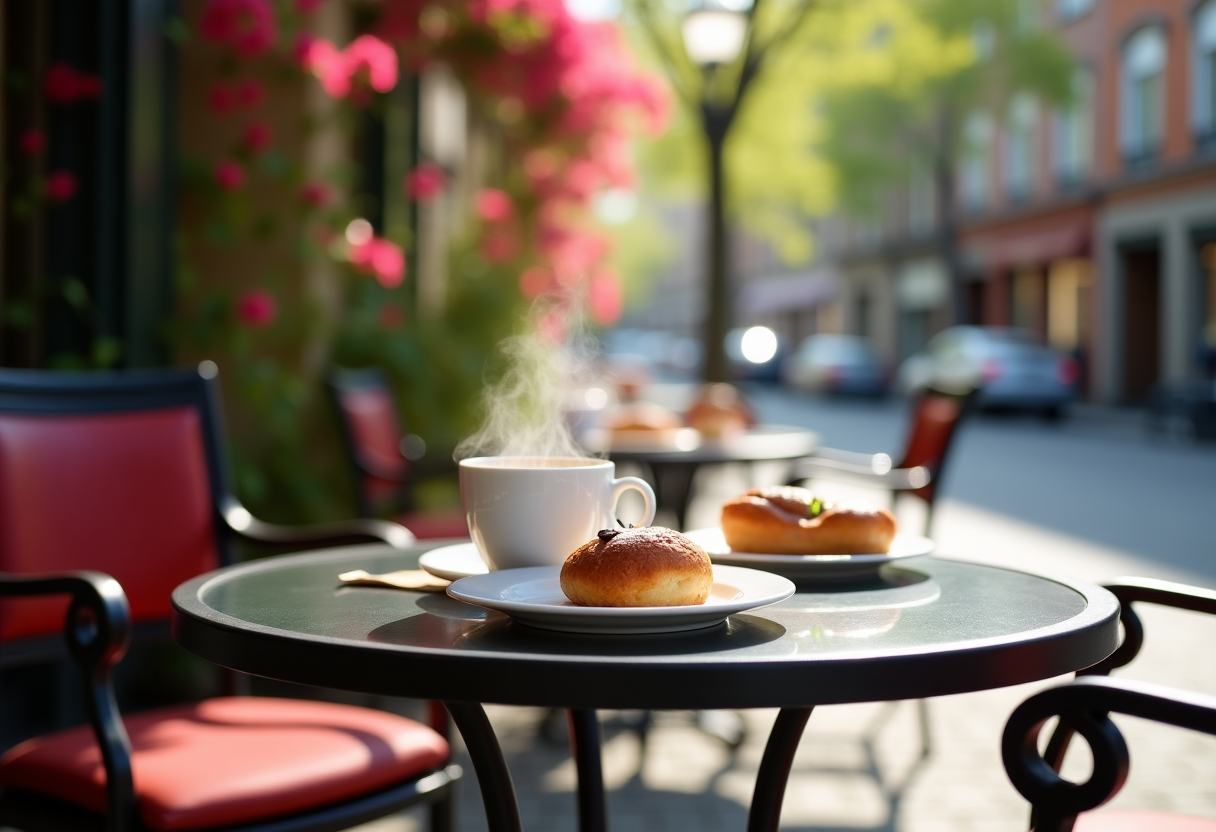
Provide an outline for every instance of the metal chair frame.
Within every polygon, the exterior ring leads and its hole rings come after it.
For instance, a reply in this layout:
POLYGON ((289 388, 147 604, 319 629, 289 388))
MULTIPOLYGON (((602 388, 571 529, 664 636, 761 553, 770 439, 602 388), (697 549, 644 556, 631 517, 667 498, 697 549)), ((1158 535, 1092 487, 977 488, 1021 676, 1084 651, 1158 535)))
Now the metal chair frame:
MULTIPOLYGON (((217 559, 222 566, 233 562, 236 539, 277 547, 319 547, 375 541, 403 548, 414 541, 405 528, 385 521, 359 520, 293 527, 265 523, 253 517, 231 493, 225 456, 216 367, 205 361, 195 370, 167 370, 88 374, 0 369, 0 413, 53 415, 120 412, 189 405, 199 412, 212 501, 217 559)), ((81 674, 89 720, 100 747, 106 773, 107 813, 102 817, 71 803, 11 789, 0 792, 0 824, 37 832, 100 830, 107 832, 147 832, 138 815, 132 772, 130 743, 118 709, 112 685, 112 670, 129 648, 134 630, 168 633, 167 621, 133 626, 127 599, 116 579, 102 573, 88 570, 39 575, 0 573, 0 597, 66 595, 72 598, 63 629, 68 655, 81 674)), ((225 832, 335 832, 418 804, 431 803, 431 828, 437 832, 453 829, 454 788, 461 775, 460 766, 450 765, 418 778, 353 799, 240 827, 224 827, 225 832)), ((40 661, 63 654, 54 637, 14 641, 0 650, 0 666, 40 661)))

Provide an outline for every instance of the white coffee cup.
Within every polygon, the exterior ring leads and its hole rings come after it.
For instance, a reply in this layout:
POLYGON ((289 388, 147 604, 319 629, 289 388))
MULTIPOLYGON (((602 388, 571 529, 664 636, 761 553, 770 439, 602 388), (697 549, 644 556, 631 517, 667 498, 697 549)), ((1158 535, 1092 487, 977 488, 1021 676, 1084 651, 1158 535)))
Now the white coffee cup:
POLYGON ((628 489, 640 491, 645 501, 644 527, 654 520, 657 500, 649 484, 637 477, 614 478, 615 466, 611 461, 571 457, 528 457, 494 456, 463 459, 459 466, 461 496, 471 536, 487 566, 492 570, 522 567, 561 565, 575 549, 594 538, 599 530, 618 527, 615 510, 618 499, 628 489))

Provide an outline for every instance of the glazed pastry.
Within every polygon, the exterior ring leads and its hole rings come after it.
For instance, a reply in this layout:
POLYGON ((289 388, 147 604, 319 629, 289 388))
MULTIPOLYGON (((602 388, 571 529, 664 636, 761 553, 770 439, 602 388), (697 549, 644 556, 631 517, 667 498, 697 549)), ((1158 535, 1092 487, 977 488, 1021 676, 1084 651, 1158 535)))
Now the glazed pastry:
POLYGON ((806 489, 788 486, 752 489, 722 505, 721 526, 727 544, 736 552, 802 555, 829 554, 886 554, 896 533, 896 521, 890 511, 861 503, 834 504, 823 501, 806 489))

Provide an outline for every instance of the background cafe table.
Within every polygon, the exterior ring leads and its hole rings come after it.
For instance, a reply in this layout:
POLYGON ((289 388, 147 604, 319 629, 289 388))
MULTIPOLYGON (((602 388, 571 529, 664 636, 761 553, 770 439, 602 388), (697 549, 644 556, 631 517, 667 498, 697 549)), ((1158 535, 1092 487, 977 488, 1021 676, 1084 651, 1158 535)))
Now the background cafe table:
POLYGON ((580 436, 580 442, 588 451, 607 454, 612 461, 640 464, 650 469, 659 510, 673 511, 677 519, 676 529, 686 529, 686 516, 691 499, 693 480, 700 467, 711 464, 791 461, 812 455, 819 445, 819 435, 803 428, 779 425, 758 425, 741 434, 719 438, 708 438, 691 429, 684 429, 665 439, 649 438, 643 431, 621 437, 603 429, 588 430, 580 436))
MULTIPOLYGON (((574 756, 579 776, 580 830, 607 829, 594 709, 781 709, 760 765, 748 822, 749 832, 775 832, 793 756, 813 705, 930 697, 1012 685, 1060 675, 1092 665, 1112 652, 1117 642, 1118 603, 1111 594, 1090 584, 929 557, 904 568, 886 567, 874 584, 828 591, 801 591, 779 604, 729 618, 725 624, 684 634, 609 637, 553 633, 514 624, 509 618, 435 594, 339 585, 337 574, 359 567, 376 574, 414 566, 427 545, 404 551, 365 546, 288 556, 228 567, 181 584, 173 594, 175 637, 184 647, 213 662, 248 673, 296 683, 445 702, 467 746, 482 791, 491 831, 521 829, 510 775, 481 703, 570 708, 574 756)), ((991 726, 995 743, 1001 726, 991 726)))

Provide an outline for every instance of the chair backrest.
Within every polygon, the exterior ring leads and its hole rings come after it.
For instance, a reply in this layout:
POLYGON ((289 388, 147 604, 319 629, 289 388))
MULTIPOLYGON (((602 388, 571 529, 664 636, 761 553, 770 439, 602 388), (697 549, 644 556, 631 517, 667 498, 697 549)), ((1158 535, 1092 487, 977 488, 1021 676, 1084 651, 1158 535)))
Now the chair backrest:
MULTIPOLYGON (((230 561, 229 543, 216 506, 229 489, 222 449, 215 365, 206 361, 196 370, 88 373, 0 370, 0 572, 33 573, 88 569, 109 573, 124 587, 136 624, 169 619, 171 591, 182 581, 230 561)), ((0 606, 0 642, 61 633, 67 601, 6 599, 0 606)))
POLYGON ((409 474, 409 463, 400 450, 403 433, 391 390, 383 374, 377 369, 350 370, 336 369, 329 374, 328 385, 334 401, 348 456, 352 464, 356 495, 360 514, 367 517, 376 516, 381 506, 398 497, 409 474), (391 479, 376 473, 391 475, 391 479))
POLYGON ((903 458, 898 465, 901 469, 922 466, 930 470, 932 477, 928 485, 922 488, 906 492, 918 497, 931 505, 935 499, 951 446, 958 427, 973 406, 977 391, 973 389, 957 392, 928 388, 912 404, 910 427, 903 458))

